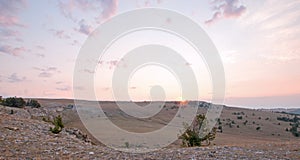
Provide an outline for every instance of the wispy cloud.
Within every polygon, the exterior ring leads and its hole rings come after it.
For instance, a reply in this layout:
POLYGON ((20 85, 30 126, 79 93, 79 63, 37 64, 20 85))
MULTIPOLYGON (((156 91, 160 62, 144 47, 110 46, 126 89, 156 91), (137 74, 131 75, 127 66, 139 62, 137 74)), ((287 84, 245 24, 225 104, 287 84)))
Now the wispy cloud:
POLYGON ((163 0, 143 0, 141 1, 137 0, 136 2, 136 6, 139 7, 147 7, 159 5, 159 4, 163 3, 163 0))
POLYGON ((40 45, 36 45, 36 48, 41 50, 45 50, 45 47, 40 45))
POLYGON ((1 0, 0 3, 0 25, 3 26, 7 27, 16 26, 24 26, 24 25, 20 23, 19 17, 17 16, 18 12, 26 6, 26 1, 24 0, 1 0))
POLYGON ((108 87, 103 87, 102 90, 104 91, 108 91, 112 88, 108 87))
POLYGON ((119 60, 102 60, 98 61, 98 63, 100 66, 101 67, 108 67, 108 69, 112 69, 116 67, 127 67, 127 65, 123 60, 123 59, 119 60))
POLYGON ((26 7, 26 1, 24 0, 1 0, 0 3, 0 44, 0 52, 1 52, 12 55, 17 56, 22 52, 26 50, 24 47, 13 47, 8 45, 4 45, 3 42, 6 42, 11 39, 19 41, 23 41, 20 37, 20 33, 17 29, 21 27, 25 27, 25 26, 20 20, 19 15, 20 11, 26 7))
POLYGON ((116 14, 118 6, 118 0, 101 0, 102 10, 102 18, 104 19, 108 19, 114 15, 116 14))
POLYGON ((88 73, 93 74, 96 72, 88 69, 84 69, 84 72, 88 73))
POLYGON ((45 58, 45 54, 40 53, 36 53, 35 55, 40 58, 45 58))
POLYGON ((6 29, 2 28, 1 30, 0 28, 0 33, 1 39, 5 39, 12 38, 20 36, 20 33, 17 31, 9 29, 6 29))
POLYGON ((236 18, 242 15, 246 10, 246 6, 240 4, 240 0, 214 0, 210 3, 213 5, 213 9, 214 13, 211 19, 210 19, 204 22, 207 24, 211 24, 220 19, 227 18, 236 18))
POLYGON ((103 20, 104 19, 108 19, 114 15, 116 14, 118 6, 118 0, 72 0, 68 0, 64 1, 60 0, 58 3, 58 7, 62 15, 76 23, 77 23, 84 17, 80 17, 76 16, 75 15, 76 12, 80 13, 81 12, 93 12, 95 15, 96 20, 99 22, 99 19, 103 20))
POLYGON ((300 49, 299 45, 300 43, 299 39, 300 33, 300 21, 299 23, 300 12, 299 11, 300 1, 295 1, 289 0, 283 1, 279 1, 275 3, 271 0, 267 0, 261 5, 256 7, 254 11, 246 15, 243 19, 244 24, 248 29, 255 28, 258 38, 255 39, 260 46, 255 46, 260 49, 259 57, 264 59, 267 63, 283 63, 300 60, 300 55, 299 57, 300 49))
POLYGON ((70 44, 73 46, 79 45, 79 42, 76 40, 72 40, 74 41, 70 44))
POLYGON ((18 37, 20 37, 20 32, 18 31, 17 30, 18 27, 25 27, 25 25, 20 22, 19 15, 20 11, 26 7, 26 1, 24 0, 1 0, 0 3, 0 40, 4 42, 12 38, 15 39, 22 40, 18 37))
MULTIPOLYGON (((116 67, 127 67, 127 66, 123 60, 102 60, 98 61, 99 68, 100 66, 103 69, 110 69, 110 70, 115 68, 116 67)), ((95 72, 96 71, 92 70, 85 68, 87 69, 82 70, 87 73, 94 74, 95 72)))
POLYGON ((69 86, 64 86, 60 87, 57 87, 56 90, 63 91, 70 91, 71 89, 71 87, 69 86))
POLYGON ((79 90, 84 90, 86 89, 82 86, 75 86, 74 89, 79 90))
POLYGON ((186 62, 185 65, 187 66, 191 66, 192 64, 188 62, 186 62))
POLYGON ((74 14, 75 11, 78 10, 83 11, 81 12, 93 11, 99 9, 101 5, 99 2, 99 0, 68 0, 64 1, 60 0, 58 2, 58 6, 60 10, 60 11, 66 18, 70 19, 74 22, 77 22, 78 20, 74 14))
POLYGON ((25 76, 21 77, 16 74, 18 73, 15 73, 11 74, 8 78, 8 82, 13 83, 21 82, 27 79, 26 78, 25 76))
POLYGON ((65 84, 63 81, 58 81, 54 83, 59 86, 55 88, 57 89, 55 90, 64 91, 68 91, 72 90, 72 88, 69 84, 68 86, 66 82, 65 84))
POLYGON ((70 36, 63 30, 50 29, 49 31, 56 37, 62 39, 70 39, 70 36))
POLYGON ((60 81, 58 81, 54 83, 58 84, 62 84, 64 82, 60 81))
POLYGON ((137 89, 137 87, 133 86, 129 88, 133 90, 137 89))
POLYGON ((49 72, 41 72, 41 74, 40 72, 38 76, 40 77, 47 78, 52 77, 53 74, 49 72))
POLYGON ((15 56, 19 56, 23 53, 28 52, 29 50, 23 47, 14 47, 7 45, 0 45, 0 52, 11 55, 15 56))
POLYGON ((86 22, 83 18, 79 23, 79 29, 74 29, 77 31, 83 34, 84 34, 88 35, 92 33, 93 30, 91 26, 86 24, 86 22))
POLYGON ((52 77, 54 73, 59 73, 60 71, 55 67, 50 67, 44 68, 34 67, 32 68, 41 72, 38 74, 39 77, 46 78, 52 77))

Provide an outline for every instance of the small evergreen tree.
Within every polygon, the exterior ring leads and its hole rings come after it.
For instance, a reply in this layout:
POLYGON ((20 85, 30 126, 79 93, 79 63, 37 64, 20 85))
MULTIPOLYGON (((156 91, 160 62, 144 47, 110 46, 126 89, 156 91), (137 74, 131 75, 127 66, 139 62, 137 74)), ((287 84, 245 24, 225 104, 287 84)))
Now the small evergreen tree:
POLYGON ((205 131, 207 123, 205 116, 200 114, 198 115, 197 115, 194 121, 190 127, 188 127, 185 123, 186 127, 185 126, 186 130, 180 137, 179 135, 179 139, 182 139, 182 145, 186 147, 201 146, 202 144, 202 142, 206 141, 208 145, 211 143, 209 142, 215 139, 216 132, 216 128, 214 127, 211 132, 210 132, 203 137, 200 137, 200 128, 203 127, 205 131))
POLYGON ((64 127, 62 120, 62 118, 59 114, 57 117, 55 117, 52 123, 54 126, 54 128, 50 127, 50 131, 55 134, 57 134, 61 132, 64 127))

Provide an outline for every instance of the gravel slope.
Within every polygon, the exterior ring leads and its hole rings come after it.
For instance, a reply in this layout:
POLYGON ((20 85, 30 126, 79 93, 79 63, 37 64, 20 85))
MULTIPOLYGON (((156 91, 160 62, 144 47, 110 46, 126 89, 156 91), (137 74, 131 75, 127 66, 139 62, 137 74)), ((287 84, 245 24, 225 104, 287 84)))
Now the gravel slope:
POLYGON ((10 114, 11 108, 0 107, 0 159, 300 159, 300 141, 286 142, 259 143, 257 144, 247 144, 231 146, 215 146, 207 147, 185 148, 174 148, 164 149, 154 152, 143 154, 133 154, 121 152, 102 146, 97 145, 93 145, 78 138, 74 135, 69 133, 64 130, 57 135, 53 134, 49 131, 50 124, 40 120, 32 119, 28 111, 21 109, 14 109, 14 114, 10 114))

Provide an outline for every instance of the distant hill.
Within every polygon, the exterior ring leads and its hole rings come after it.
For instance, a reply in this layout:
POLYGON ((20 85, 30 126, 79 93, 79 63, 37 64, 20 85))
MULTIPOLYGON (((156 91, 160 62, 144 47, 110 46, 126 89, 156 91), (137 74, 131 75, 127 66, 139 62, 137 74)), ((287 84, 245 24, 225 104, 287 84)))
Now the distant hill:
POLYGON ((290 114, 296 114, 300 115, 300 108, 294 108, 290 109, 284 108, 275 108, 273 109, 259 109, 262 111, 271 111, 281 113, 279 112, 290 114))
POLYGON ((287 113, 297 114, 300 115, 300 107, 299 109, 291 110, 287 113))

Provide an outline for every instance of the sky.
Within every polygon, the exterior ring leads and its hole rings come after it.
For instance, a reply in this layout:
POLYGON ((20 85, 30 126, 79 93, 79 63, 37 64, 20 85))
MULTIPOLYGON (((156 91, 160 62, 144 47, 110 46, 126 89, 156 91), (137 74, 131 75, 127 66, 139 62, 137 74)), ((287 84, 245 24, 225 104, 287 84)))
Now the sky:
MULTIPOLYGON (((50 0, 41 1, 31 0, 0 0, 0 95, 5 97, 12 96, 47 98, 73 98, 73 75, 76 59, 82 46, 90 34, 100 25, 120 14, 137 9, 152 7, 173 10, 190 18, 203 28, 215 45, 222 59, 226 78, 226 87, 225 104, 257 108, 262 107, 284 108, 295 107, 300 107, 300 5, 300 1, 294 0, 205 0, 126 0, 50 0)), ((95 93, 99 100, 113 100, 111 81, 111 75, 116 68, 121 66, 122 55, 129 51, 135 46, 148 43, 163 44, 178 51, 191 49, 179 39, 165 33, 151 31, 137 32, 122 38, 108 52, 96 71, 86 70, 84 72, 95 74, 95 93)), ((180 94, 180 87, 175 76, 165 69, 157 66, 150 65, 141 68, 134 73, 128 83, 128 91, 132 100, 149 100, 149 94, 152 86, 159 84, 164 88, 167 100, 185 100, 180 94)), ((199 87, 200 99, 207 100, 211 97, 211 88, 209 73, 205 68, 205 64, 193 56, 193 50, 188 53, 182 53, 187 60, 186 64, 194 69, 199 87)), ((84 86, 80 86, 83 91, 84 86)))

